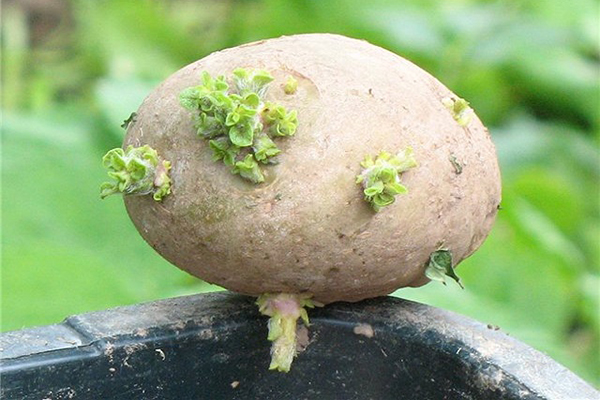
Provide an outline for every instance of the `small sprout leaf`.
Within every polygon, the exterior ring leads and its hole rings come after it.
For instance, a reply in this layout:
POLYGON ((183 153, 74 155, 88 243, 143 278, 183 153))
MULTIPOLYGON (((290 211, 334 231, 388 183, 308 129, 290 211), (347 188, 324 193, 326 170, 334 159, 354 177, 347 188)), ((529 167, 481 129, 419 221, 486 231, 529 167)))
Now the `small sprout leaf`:
POLYGON ((227 126, 231 126, 235 125, 239 122, 240 116, 240 114, 235 112, 236 111, 231 111, 233 112, 228 113, 225 121, 225 125, 227 126))
POLYGON ((413 155, 413 151, 411 147, 407 147, 399 152, 395 157, 389 159, 390 164, 395 166, 398 172, 402 173, 408 170, 417 166, 417 163, 413 155))
POLYGON ((224 121, 216 117, 209 116, 205 112, 196 117, 196 122, 195 124, 197 131, 198 136, 204 137, 206 139, 210 139, 222 135, 225 130, 225 126, 224 121))
POLYGON ((229 131, 229 138, 234 145, 241 147, 246 147, 251 146, 253 142, 254 132, 252 126, 248 123, 244 121, 236 124, 231 127, 229 131))
POLYGON ((189 110, 195 110, 199 108, 199 104, 201 100, 201 96, 197 88, 198 87, 190 87, 185 89, 180 93, 179 100, 181 105, 185 108, 189 110))
POLYGON ((268 159, 275 156, 281 152, 271 138, 266 134, 261 134, 255 138, 253 145, 254 155, 256 160, 265 163, 269 161, 268 159))
POLYGON ((367 155, 365 158, 365 160, 361 162, 361 166, 366 169, 371 167, 375 165, 375 164, 371 155, 367 155))
POLYGON ((279 106, 268 101, 263 111, 263 117, 268 127, 270 134, 274 136, 290 136, 294 135, 297 127, 297 114, 295 110, 288 112, 283 106, 279 106))
POLYGON ((287 79, 284 86, 284 92, 289 95, 296 93, 298 85, 298 82, 293 76, 289 75, 287 79))
POLYGON ((371 197, 375 196, 384 192, 385 187, 383 182, 381 181, 377 181, 372 185, 364 189, 364 192, 365 196, 369 196, 371 197))
POLYGON ((249 93, 255 93, 261 97, 263 96, 269 83, 274 79, 270 73, 264 70, 255 70, 239 68, 233 71, 235 85, 238 92, 242 95, 249 93))
POLYGON ((274 79, 271 74, 266 71, 262 70, 256 70, 253 75, 251 81, 254 86, 255 86, 256 90, 253 91, 259 92, 263 88, 267 86, 274 79))
POLYGON ((161 201, 163 197, 171 193, 171 181, 170 177, 168 173, 171 168, 171 163, 168 161, 162 161, 157 167, 155 174, 154 184, 155 190, 153 196, 154 200, 161 201))
POLYGON ((237 161, 234 165, 232 172, 236 173, 245 178, 255 183, 259 183, 264 182, 264 176, 257 162, 254 158, 252 154, 247 154, 243 161, 237 161))
POLYGON ((451 111, 453 118, 457 121, 459 125, 463 127, 467 126, 470 122, 472 118, 474 113, 468 102, 462 98, 454 99, 447 97, 442 99, 442 103, 447 109, 451 111))
POLYGON ((395 200, 394 196, 390 194, 386 193, 382 193, 378 195, 373 197, 373 207, 377 210, 378 210, 383 207, 392 204, 395 200))
POLYGON ((247 106, 249 110, 255 110, 259 107, 260 103, 260 97, 255 93, 249 93, 241 99, 241 103, 246 106, 247 106))
POLYGON ((452 254, 450 250, 444 249, 443 248, 431 253, 425 272, 426 277, 432 280, 440 281, 445 285, 445 281, 446 275, 457 282, 460 287, 464 289, 459 277, 456 274, 453 267, 452 254))
POLYGON ((405 186, 399 183, 395 182, 391 182, 387 184, 386 188, 386 192, 391 195, 403 194, 407 192, 408 191, 405 186))
POLYGON ((236 155, 240 152, 240 148, 232 144, 227 138, 223 137, 218 138, 209 141, 209 146, 213 152, 213 160, 217 161, 222 160, 227 165, 232 167, 235 162, 236 155))

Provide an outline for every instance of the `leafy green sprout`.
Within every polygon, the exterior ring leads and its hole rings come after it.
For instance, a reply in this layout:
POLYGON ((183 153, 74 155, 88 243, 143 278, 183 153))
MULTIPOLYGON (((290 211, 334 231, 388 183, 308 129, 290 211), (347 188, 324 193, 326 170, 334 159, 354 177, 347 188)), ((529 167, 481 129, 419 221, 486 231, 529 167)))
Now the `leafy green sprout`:
MULTIPOLYGON (((213 77, 206 71, 202 72, 200 84, 183 90, 180 94, 180 105, 193 112, 194 126, 199 136, 207 140, 213 153, 213 160, 218 161, 222 160, 224 164, 230 167, 231 172, 254 183, 264 182, 265 178, 261 165, 277 164, 276 156, 281 153, 274 140, 275 138, 295 135, 298 123, 296 110, 289 111, 284 107, 275 103, 263 101, 269 85, 274 79, 270 73, 264 70, 239 68, 233 71, 230 85, 224 76, 213 77)), ((284 90, 290 82, 289 78, 284 90)))
POLYGON ((449 277, 456 281, 459 286, 464 289, 459 277, 456 274, 453 267, 452 255, 451 251, 445 248, 441 248, 431 253, 425 272, 426 277, 432 280, 439 281, 446 285, 446 277, 449 277))
POLYGON ((361 163, 363 169, 356 179, 356 183, 361 184, 363 188, 364 199, 369 202, 374 210, 377 212, 383 207, 393 204, 397 195, 407 193, 407 188, 399 182, 401 174, 412 168, 416 167, 417 163, 413 155, 412 148, 408 147, 395 155, 382 151, 374 160, 371 155, 367 155, 361 163))
POLYGON ((449 97, 446 97, 441 100, 443 105, 452 113, 453 118, 457 121, 460 126, 464 127, 468 125, 471 121, 474 113, 472 109, 467 101, 461 98, 454 99, 449 97))
POLYGON ((284 92, 289 95, 294 94, 296 93, 298 85, 298 81, 292 76, 290 75, 287 79, 285 84, 284 87, 284 92))
POLYGON ((171 180, 169 176, 171 165, 169 161, 160 159, 156 150, 147 145, 136 147, 130 145, 124 150, 120 148, 111 149, 102 159, 103 166, 108 169, 108 176, 114 180, 110 182, 106 182, 101 185, 101 199, 113 194, 121 193, 127 195, 143 195, 152 193, 155 200, 160 201, 171 192, 171 180))

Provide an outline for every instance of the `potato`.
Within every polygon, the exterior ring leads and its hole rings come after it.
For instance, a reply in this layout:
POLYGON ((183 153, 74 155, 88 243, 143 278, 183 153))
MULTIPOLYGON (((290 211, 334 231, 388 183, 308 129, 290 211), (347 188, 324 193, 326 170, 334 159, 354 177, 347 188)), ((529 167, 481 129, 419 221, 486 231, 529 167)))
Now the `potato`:
POLYGON ((354 301, 387 294, 401 287, 423 285, 430 280, 425 274, 433 255, 452 255, 450 269, 479 248, 492 227, 500 201, 500 175, 495 150, 487 130, 467 104, 429 74, 403 58, 367 42, 329 34, 308 34, 265 40, 220 51, 191 64, 172 75, 145 99, 127 132, 124 147, 149 145, 161 158, 170 162, 171 193, 158 202, 151 196, 125 196, 126 209, 141 235, 153 248, 173 264, 195 276, 242 294, 257 295, 268 293, 302 294, 319 302, 354 301), (214 77, 222 75, 230 82, 235 68, 267 70, 275 79, 268 85, 264 99, 297 111, 297 129, 294 135, 279 140, 278 164, 261 166, 265 181, 257 184, 231 173, 231 168, 213 160, 208 143, 196 134, 192 113, 180 104, 180 92, 199 84, 204 71, 214 77), (364 169, 360 163, 383 152, 393 154, 411 150, 417 165, 402 172, 399 181, 408 190, 394 197, 392 203, 376 211, 365 199, 364 187, 355 182, 364 169))

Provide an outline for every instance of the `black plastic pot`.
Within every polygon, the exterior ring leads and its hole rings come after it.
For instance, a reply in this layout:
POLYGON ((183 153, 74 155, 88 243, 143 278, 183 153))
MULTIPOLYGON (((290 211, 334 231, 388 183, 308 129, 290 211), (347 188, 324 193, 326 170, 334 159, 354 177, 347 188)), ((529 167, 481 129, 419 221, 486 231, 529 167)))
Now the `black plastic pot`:
POLYGON ((266 318, 259 315, 252 298, 227 293, 218 293, 177 298, 70 317, 60 324, 0 334, 2 357, 0 363, 1 383, 0 396, 4 399, 369 399, 599 399, 599 393, 579 378, 546 356, 496 330, 453 313, 397 298, 380 298, 352 304, 339 303, 311 311, 310 344, 294 361, 291 372, 287 374, 269 371, 269 344, 266 339, 266 318))

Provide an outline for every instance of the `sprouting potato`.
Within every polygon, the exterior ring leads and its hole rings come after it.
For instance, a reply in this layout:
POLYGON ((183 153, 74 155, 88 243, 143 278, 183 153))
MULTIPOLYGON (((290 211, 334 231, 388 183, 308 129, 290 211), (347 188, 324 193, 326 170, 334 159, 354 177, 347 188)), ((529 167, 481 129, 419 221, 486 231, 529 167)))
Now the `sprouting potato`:
POLYGON ((147 97, 128 126, 124 146, 116 160, 104 158, 111 175, 118 182, 103 186, 104 193, 124 192, 127 211, 143 238, 158 252, 176 266, 204 280, 236 292, 258 296, 261 312, 271 317, 270 337, 274 342, 272 369, 288 370, 294 356, 296 319, 309 320, 303 307, 339 301, 354 301, 384 295, 402 287, 420 285, 449 276, 457 280, 453 267, 479 247, 491 229, 500 201, 500 175, 494 147, 487 131, 466 101, 456 96, 432 76, 401 57, 367 42, 329 34, 306 34, 261 41, 217 52, 177 71, 147 97), (145 146, 156 152, 157 159, 126 156, 145 146), (143 180, 144 190, 127 190, 143 180))

